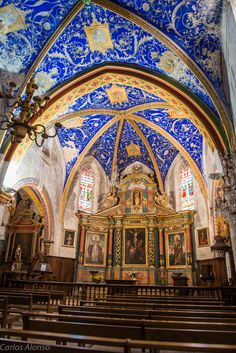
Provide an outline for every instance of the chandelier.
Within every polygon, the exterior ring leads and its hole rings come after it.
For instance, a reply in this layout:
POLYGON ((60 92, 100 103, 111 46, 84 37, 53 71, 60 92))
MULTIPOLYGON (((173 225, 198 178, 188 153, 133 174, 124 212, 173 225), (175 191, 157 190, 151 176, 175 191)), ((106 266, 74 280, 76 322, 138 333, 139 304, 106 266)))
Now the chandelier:
POLYGON ((11 137, 11 143, 18 142, 16 143, 21 143, 24 138, 28 135, 31 140, 35 142, 38 147, 41 147, 46 139, 55 137, 62 126, 61 123, 55 123, 54 127, 55 129, 55 133, 51 135, 47 134, 45 126, 41 124, 30 125, 33 121, 41 116, 47 107, 50 98, 46 96, 44 97, 34 96, 35 91, 39 88, 35 81, 34 77, 32 77, 27 84, 26 89, 25 96, 17 98, 16 102, 10 103, 14 100, 13 91, 16 87, 16 82, 10 82, 5 93, 0 91, 0 97, 3 101, 3 108, 4 114, 0 114, 1 121, 0 124, 0 130, 9 130, 11 137))

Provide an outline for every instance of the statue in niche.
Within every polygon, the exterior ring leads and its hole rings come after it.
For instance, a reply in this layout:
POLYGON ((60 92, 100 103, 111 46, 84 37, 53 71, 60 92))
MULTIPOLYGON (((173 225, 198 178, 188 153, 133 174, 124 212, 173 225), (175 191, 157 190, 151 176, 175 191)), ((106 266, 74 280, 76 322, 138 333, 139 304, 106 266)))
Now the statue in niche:
POLYGON ((133 195, 133 205, 136 206, 140 206, 141 204, 141 194, 139 190, 134 190, 133 195))
POLYGON ((16 249, 15 252, 15 259, 14 266, 15 270, 19 271, 21 268, 21 255, 22 253, 20 244, 18 244, 16 249))
POLYGON ((116 193, 117 192, 109 192, 104 195, 104 196, 100 206, 100 210, 104 210, 112 207, 117 205, 119 201, 119 199, 116 193))
POLYGON ((167 194, 164 192, 157 192, 154 196, 154 201, 156 204, 156 205, 166 208, 172 208, 169 202, 169 200, 167 194))

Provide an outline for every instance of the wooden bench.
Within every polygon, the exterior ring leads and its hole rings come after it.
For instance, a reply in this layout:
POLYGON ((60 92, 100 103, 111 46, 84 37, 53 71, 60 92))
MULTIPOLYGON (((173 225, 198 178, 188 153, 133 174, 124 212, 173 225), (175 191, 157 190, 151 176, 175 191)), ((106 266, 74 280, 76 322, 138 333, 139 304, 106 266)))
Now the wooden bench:
POLYGON ((68 306, 60 305, 58 307, 59 313, 64 314, 69 314, 73 315, 77 313, 87 312, 108 314, 109 316, 117 314, 118 315, 124 315, 124 317, 128 315, 138 316, 142 315, 149 318, 158 318, 161 316, 169 317, 168 316, 188 317, 189 316, 193 318, 195 317, 214 318, 226 319, 230 321, 236 320, 236 313, 229 311, 210 311, 190 310, 184 309, 180 310, 164 309, 158 309, 154 310, 139 308, 112 307, 107 306, 101 307, 103 306, 68 306))
POLYGON ((12 326, 13 322, 18 321, 20 317, 19 315, 15 315, 11 313, 9 313, 8 297, 0 297, 0 324, 2 328, 8 326, 10 329, 12 326))
POLYGON ((0 288, 0 292, 15 293, 22 293, 24 296, 24 293, 32 294, 34 296, 46 295, 50 297, 51 305, 54 301, 55 303, 56 304, 63 303, 65 300, 65 293, 62 291, 57 291, 49 290, 51 291, 42 290, 26 289, 18 288, 20 289, 12 288, 0 288))
MULTIPOLYGON (((95 352, 99 353, 104 351, 98 350, 96 346, 119 347, 121 352, 126 353, 130 353, 132 348, 146 349, 153 349, 185 352, 224 353, 235 353, 236 349, 236 345, 224 344, 213 344, 189 343, 169 342, 161 341, 138 340, 114 339, 105 337, 85 336, 69 334, 57 334, 49 332, 44 333, 36 331, 12 330, 2 329, 0 332, 0 336, 16 337, 25 341, 0 338, 0 344, 13 345, 14 343, 20 346, 23 342, 22 350, 26 348, 26 344, 29 344, 31 339, 50 342, 50 348, 48 351, 53 352, 62 352, 62 348, 64 353, 76 353, 95 352), (80 347, 71 349, 72 347, 64 346, 68 343, 87 344, 93 345, 94 348, 86 348, 80 347), (64 345, 62 346, 57 344, 57 346, 51 345, 51 342, 60 342, 64 345)), ((34 351, 37 351, 37 348, 38 343, 32 343, 35 348, 34 351)), ((39 345, 44 347, 43 343, 39 345)))
POLYGON ((183 299, 180 297, 167 298, 163 297, 158 297, 126 296, 108 296, 104 299, 99 299, 99 301, 106 301, 111 302, 115 301, 122 302, 135 302, 140 303, 138 302, 153 303, 160 303, 181 304, 193 304, 198 306, 199 304, 208 305, 216 305, 220 304, 223 305, 224 303, 223 301, 219 301, 206 299, 202 300, 203 299, 198 299, 187 297, 187 299, 183 299))
MULTIPOLYGON (((185 316, 174 315, 164 315, 166 314, 153 315, 148 313, 142 313, 138 314, 134 313, 118 312, 104 311, 95 312, 97 311, 82 311, 74 310, 69 308, 69 309, 63 307, 59 307, 58 309, 58 313, 61 314, 73 316, 88 316, 86 317, 92 316, 99 315, 103 317, 124 318, 142 319, 146 319, 153 320, 151 319, 164 320, 173 320, 171 321, 185 320, 196 321, 215 322, 216 318, 212 317, 192 316, 190 315, 192 314, 185 314, 185 316)), ((236 322, 236 318, 228 318, 220 317, 216 319, 224 323, 232 323, 236 322)))
POLYGON ((30 295, 25 295, 23 296, 19 294, 18 295, 14 294, 6 294, 8 293, 2 294, 0 291, 0 298, 7 298, 8 300, 8 312, 22 312, 22 309, 31 311, 32 309, 32 296, 30 295))
MULTIPOLYGON (((14 351, 17 346, 17 351, 30 351, 28 352, 37 351, 47 351, 55 353, 91 353, 104 353, 104 350, 97 349, 91 348, 77 347, 73 347, 67 346, 67 347, 60 345, 53 345, 44 343, 37 343, 25 341, 20 341, 13 339, 1 339, 0 337, 0 347, 8 351, 14 351)), ((106 350, 107 353, 114 353, 114 351, 108 351, 106 350)))
POLYGON ((35 319, 42 318, 48 320, 56 321, 77 322, 91 323, 97 324, 102 323, 100 324, 116 325, 144 327, 158 327, 173 328, 177 327, 180 328, 199 329, 206 330, 217 329, 229 331, 236 331, 236 321, 228 323, 219 321, 214 321, 208 322, 203 319, 200 321, 196 321, 188 319, 176 318, 176 320, 171 320, 168 318, 155 320, 131 318, 124 318, 104 317, 100 315, 89 316, 52 314, 40 313, 23 313, 24 320, 28 316, 27 321, 30 317, 35 319))
MULTIPOLYGON (((12 298, 19 297, 17 298, 24 298, 28 297, 29 298, 31 310, 34 308, 39 310, 40 309, 46 309, 47 313, 50 309, 50 294, 48 293, 29 292, 25 291, 12 291, 0 290, 0 296, 9 296, 12 298)), ((25 305, 29 305, 26 299, 25 300, 25 305)), ((24 303, 22 303, 23 307, 24 303)), ((17 299, 14 300, 17 301, 17 299)), ((20 303, 20 299, 19 300, 20 303)))
POLYGON ((204 310, 208 311, 212 310, 219 311, 224 310, 222 311, 227 311, 227 310, 236 312, 236 306, 225 306, 220 304, 218 305, 210 305, 210 306, 203 304, 196 305, 192 304, 184 303, 186 304, 172 303, 155 303, 137 302, 133 301, 129 302, 117 301, 97 301, 81 300, 80 302, 80 306, 92 305, 97 306, 123 307, 130 308, 145 308, 154 310, 159 308, 170 309, 177 309, 204 310))
POLYGON ((143 325, 139 327, 137 326, 132 326, 101 324, 62 321, 54 321, 35 319, 31 318, 29 313, 23 314, 23 329, 28 330, 44 332, 62 333, 69 334, 77 334, 89 336, 94 336, 114 338, 145 340, 172 341, 175 342, 187 342, 219 344, 236 344, 236 338, 235 331, 230 330, 202 329, 186 329, 158 327, 147 327, 143 325))

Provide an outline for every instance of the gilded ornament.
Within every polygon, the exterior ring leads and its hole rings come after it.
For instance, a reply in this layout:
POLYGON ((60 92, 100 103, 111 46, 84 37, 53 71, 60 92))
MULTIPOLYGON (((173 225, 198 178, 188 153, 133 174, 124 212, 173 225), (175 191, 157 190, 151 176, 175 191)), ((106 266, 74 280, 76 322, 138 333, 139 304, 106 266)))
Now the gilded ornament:
MULTIPOLYGON (((108 96, 111 103, 111 104, 115 104, 116 103, 121 104, 125 102, 128 102, 128 98, 125 87, 119 86, 113 84, 111 87, 106 90, 108 96)), ((123 115, 120 114, 118 115, 122 118, 123 115)))
POLYGON ((0 34, 1 36, 11 32, 16 32, 20 30, 22 30, 26 28, 25 19, 26 15, 31 11, 23 11, 11 4, 0 8, 0 34))
POLYGON ((140 146, 138 145, 133 143, 133 141, 131 141, 131 143, 125 147, 128 155, 128 157, 132 157, 141 156, 140 146))
POLYGON ((105 54, 107 50, 111 48, 112 50, 113 46, 108 23, 104 22, 105 23, 99 23, 96 19, 94 14, 92 14, 93 18, 93 21, 91 25, 84 28, 89 44, 91 51, 93 52, 97 50, 105 54))
POLYGON ((160 67, 164 70, 170 73, 172 73, 176 67, 178 62, 178 59, 172 52, 168 51, 161 56, 160 61, 160 67))

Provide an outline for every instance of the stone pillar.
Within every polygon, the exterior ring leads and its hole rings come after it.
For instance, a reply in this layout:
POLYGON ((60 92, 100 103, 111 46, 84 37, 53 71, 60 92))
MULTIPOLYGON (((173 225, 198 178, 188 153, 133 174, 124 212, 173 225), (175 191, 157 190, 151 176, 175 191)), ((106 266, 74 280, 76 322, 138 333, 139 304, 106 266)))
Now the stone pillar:
POLYGON ((84 248, 85 242, 86 228, 85 221, 81 216, 80 218, 80 232, 79 247, 78 256, 77 263, 78 261, 77 274, 77 281, 82 281, 83 279, 82 272, 83 268, 84 256, 84 248))
POLYGON ((107 255, 108 260, 108 264, 106 276, 107 279, 112 279, 112 257, 113 241, 114 223, 114 221, 112 217, 109 220, 108 240, 108 257, 107 255))
POLYGON ((158 229, 159 233, 159 260, 160 270, 163 270, 165 267, 165 262, 164 245, 164 238, 163 229, 161 228, 158 229))
POLYGON ((33 234, 32 244, 31 249, 30 260, 32 261, 35 254, 36 247, 37 235, 38 232, 36 230, 33 234))
POLYGON ((8 238, 7 247, 5 255, 5 262, 8 262, 9 254, 10 256, 9 252, 10 250, 10 246, 12 242, 12 237, 13 239, 14 234, 12 231, 10 234, 9 232, 8 238))
POLYGON ((155 249, 154 238, 154 219, 153 217, 148 219, 148 256, 149 274, 149 284, 155 284, 155 254, 154 247, 155 249))
POLYGON ((192 265, 192 250, 191 235, 191 231, 190 224, 186 224, 185 227, 186 244, 187 260, 187 265, 190 266, 192 265))
POLYGON ((122 221, 122 217, 116 217, 115 222, 115 264, 114 275, 114 279, 121 279, 122 277, 122 232, 123 226, 122 221))

